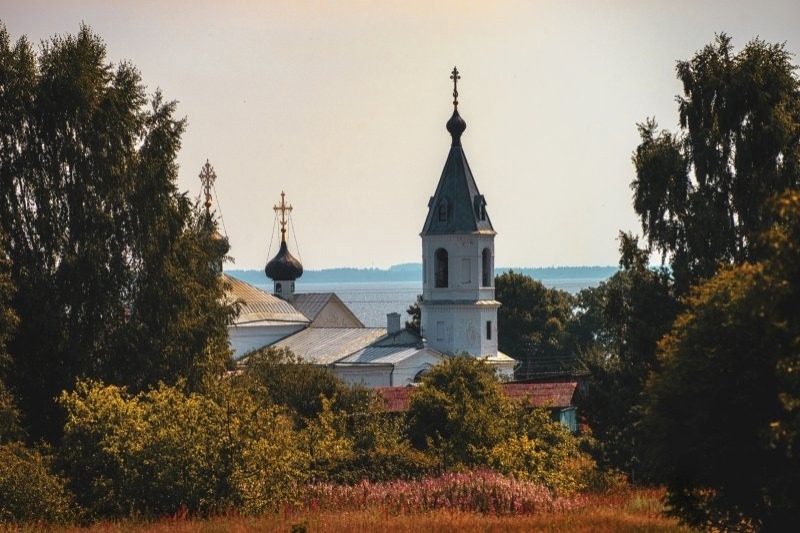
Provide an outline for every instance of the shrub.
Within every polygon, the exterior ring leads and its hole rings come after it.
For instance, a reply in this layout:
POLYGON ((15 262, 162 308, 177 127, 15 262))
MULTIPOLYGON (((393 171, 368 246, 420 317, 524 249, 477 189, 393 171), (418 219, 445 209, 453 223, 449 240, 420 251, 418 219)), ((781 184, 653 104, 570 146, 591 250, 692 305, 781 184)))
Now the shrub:
POLYGON ((73 516, 73 507, 63 479, 52 473, 50 456, 27 448, 20 443, 0 444, 0 500, 0 524, 32 522, 67 523, 73 516))
POLYGON ((75 392, 63 394, 60 401, 68 413, 60 459, 73 489, 89 516, 156 516, 173 514, 181 510, 194 514, 217 513, 235 509, 247 513, 261 512, 293 499, 297 482, 305 478, 307 459, 297 445, 297 437, 288 419, 277 410, 260 408, 242 391, 229 382, 221 383, 217 390, 206 396, 184 393, 178 388, 161 385, 158 389, 132 396, 123 389, 94 382, 80 382, 75 392))

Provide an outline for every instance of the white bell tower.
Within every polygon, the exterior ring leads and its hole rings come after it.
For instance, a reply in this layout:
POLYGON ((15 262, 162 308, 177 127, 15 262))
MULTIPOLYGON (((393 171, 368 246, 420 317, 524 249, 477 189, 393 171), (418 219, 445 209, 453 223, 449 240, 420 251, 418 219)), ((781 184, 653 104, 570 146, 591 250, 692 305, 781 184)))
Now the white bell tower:
POLYGON ((460 77, 455 67, 451 75, 454 85, 454 111, 446 126, 452 138, 452 145, 434 195, 429 201, 427 217, 421 234, 423 262, 423 299, 421 307, 422 334, 432 348, 442 352, 457 355, 462 353, 497 359, 497 313, 500 303, 495 300, 494 277, 494 238, 496 234, 487 213, 485 199, 478 190, 461 145, 461 136, 467 126, 458 113, 457 84, 460 77))

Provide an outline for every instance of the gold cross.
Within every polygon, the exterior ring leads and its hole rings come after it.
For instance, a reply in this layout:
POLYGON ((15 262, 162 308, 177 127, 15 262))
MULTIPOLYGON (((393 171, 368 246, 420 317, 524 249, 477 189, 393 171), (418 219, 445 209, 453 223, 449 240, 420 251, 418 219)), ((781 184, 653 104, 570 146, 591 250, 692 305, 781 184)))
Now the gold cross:
POLYGON ((455 65, 451 74, 450 79, 454 81, 454 86, 453 95, 454 99, 453 103, 456 108, 458 104, 458 99, 457 82, 461 78, 455 65))
POLYGON ((281 201, 280 205, 275 205, 273 208, 276 213, 279 211, 281 212, 281 226, 282 242, 285 242, 286 224, 286 213, 289 212, 290 213, 293 209, 292 205, 287 205, 285 201, 285 194, 282 190, 281 195, 281 201))
POLYGON ((205 201, 205 205, 207 212, 209 212, 212 204, 212 199, 211 190, 217 177, 213 168, 208 159, 203 167, 199 176, 204 189, 205 201))

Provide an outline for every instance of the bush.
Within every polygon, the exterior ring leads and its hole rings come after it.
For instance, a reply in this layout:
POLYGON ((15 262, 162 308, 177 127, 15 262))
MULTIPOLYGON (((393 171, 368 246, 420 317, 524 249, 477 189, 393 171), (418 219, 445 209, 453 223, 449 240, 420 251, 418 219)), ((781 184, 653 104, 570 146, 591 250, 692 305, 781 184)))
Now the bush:
POLYGON ((20 443, 0 444, 0 510, 0 524, 33 522, 66 523, 74 516, 72 502, 65 488, 64 480, 52 473, 50 456, 29 449, 20 443))
POLYGON ((259 408, 249 396, 229 382, 222 383, 211 395, 186 394, 178 388, 161 385, 158 389, 132 396, 123 389, 94 382, 80 382, 75 392, 63 394, 60 401, 68 413, 60 459, 72 487, 89 516, 163 516, 183 510, 193 514, 207 514, 236 510, 247 513, 257 513, 277 506, 294 498, 296 484, 304 479, 308 461, 297 445, 297 437, 288 418, 276 410, 259 408))

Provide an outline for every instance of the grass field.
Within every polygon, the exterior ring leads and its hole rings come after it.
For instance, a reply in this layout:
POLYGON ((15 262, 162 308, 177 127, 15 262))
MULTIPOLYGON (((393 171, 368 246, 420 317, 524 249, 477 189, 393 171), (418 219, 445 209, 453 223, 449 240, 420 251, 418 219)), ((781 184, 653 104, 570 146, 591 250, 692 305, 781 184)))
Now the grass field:
POLYGON ((692 530, 681 526, 674 520, 663 516, 660 490, 634 490, 621 494, 613 495, 581 496, 580 502, 566 510, 538 512, 530 514, 498 515, 459 511, 437 510, 421 512, 393 512, 384 507, 372 507, 359 510, 286 510, 278 514, 259 517, 241 517, 233 516, 204 519, 194 519, 178 516, 151 523, 128 522, 102 522, 87 528, 69 528, 61 531, 116 532, 240 532, 253 531, 276 532, 362 532, 381 531, 404 532, 516 532, 531 531, 586 532, 664 531, 687 532, 692 530))

